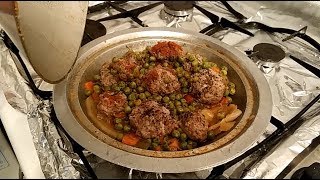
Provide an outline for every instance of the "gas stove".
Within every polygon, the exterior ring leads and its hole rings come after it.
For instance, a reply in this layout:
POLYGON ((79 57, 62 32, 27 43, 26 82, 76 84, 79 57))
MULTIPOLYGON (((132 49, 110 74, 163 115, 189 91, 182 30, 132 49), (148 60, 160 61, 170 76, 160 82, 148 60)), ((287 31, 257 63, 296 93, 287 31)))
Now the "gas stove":
MULTIPOLYGON (((286 13, 267 3, 263 4, 251 2, 171 1, 161 2, 151 1, 97 1, 89 3, 86 26, 82 42, 83 45, 106 34, 137 27, 169 27, 182 28, 208 35, 234 47, 248 56, 257 66, 265 76, 271 89, 273 101, 273 116, 265 133, 253 147, 241 156, 223 165, 202 171, 179 174, 160 174, 143 172, 118 166, 103 160, 89 152, 81 153, 83 149, 67 135, 66 141, 76 145, 74 151, 80 154, 81 159, 73 157, 72 160, 78 159, 80 166, 84 164, 88 171, 76 169, 84 176, 104 178, 277 178, 292 175, 298 164, 303 168, 302 164, 291 162, 309 146, 309 153, 318 148, 314 144, 319 142, 313 139, 320 135, 320 120, 319 103, 315 103, 319 100, 320 84, 319 74, 320 40, 316 35, 320 30, 316 28, 313 18, 308 21, 302 21, 305 17, 309 17, 308 13, 301 14, 299 19, 288 11, 286 13), (301 116, 308 109, 308 115, 301 116)), ((286 4, 282 2, 282 7, 289 11, 290 3, 286 4)), ((52 121, 58 122, 52 110, 51 115, 52 121)), ((41 86, 50 89, 50 85, 42 82, 41 86)), ((63 129, 59 124, 55 124, 58 129, 63 129)), ((301 158, 308 157, 308 151, 301 158)))

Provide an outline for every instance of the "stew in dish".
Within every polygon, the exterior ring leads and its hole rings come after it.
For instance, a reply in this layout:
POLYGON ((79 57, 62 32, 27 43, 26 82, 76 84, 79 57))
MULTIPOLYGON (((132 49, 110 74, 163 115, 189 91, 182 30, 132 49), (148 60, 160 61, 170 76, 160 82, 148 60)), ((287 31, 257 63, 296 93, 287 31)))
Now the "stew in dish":
POLYGON ((96 118, 104 122, 109 135, 125 144, 139 148, 160 151, 174 151, 192 149, 203 145, 215 139, 218 134, 230 130, 235 124, 235 119, 242 113, 232 101, 232 97, 236 92, 235 84, 228 80, 228 68, 224 66, 220 67, 200 55, 184 51, 182 47, 174 42, 166 42, 162 41, 151 47, 146 47, 141 53, 130 49, 121 58, 114 58, 102 65, 99 74, 95 75, 91 80, 84 83, 84 91, 87 97, 86 102, 87 112, 91 118, 96 118))

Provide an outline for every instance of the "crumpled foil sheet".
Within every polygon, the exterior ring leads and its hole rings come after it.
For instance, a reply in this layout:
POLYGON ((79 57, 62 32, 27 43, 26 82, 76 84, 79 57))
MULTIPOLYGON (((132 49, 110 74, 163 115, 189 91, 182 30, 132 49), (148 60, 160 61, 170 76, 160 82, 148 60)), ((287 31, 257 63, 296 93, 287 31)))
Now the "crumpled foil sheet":
MULTIPOLYGON (((34 96, 26 84, 20 82, 25 82, 16 69, 10 57, 1 43, 1 55, 5 57, 1 61, 0 72, 2 84, 6 84, 5 92, 9 103, 22 112, 28 114, 28 121, 46 178, 71 178, 88 177, 78 157, 73 153, 69 142, 65 139, 63 134, 54 126, 49 117, 51 102, 41 100, 34 96)), ((273 115, 280 120, 285 123, 298 112, 314 97, 319 93, 320 79, 286 56, 277 66, 265 75, 269 83, 273 98, 273 115)), ((249 171, 244 178, 274 178, 285 168, 288 163, 310 144, 311 140, 319 134, 320 116, 319 111, 320 104, 318 103, 304 116, 307 120, 294 134, 285 140, 249 171)), ((284 43, 280 40, 287 36, 280 34, 270 35, 261 31, 252 30, 256 37, 251 38, 236 31, 228 29, 216 33, 212 36, 242 51, 249 50, 256 44, 262 42, 268 42, 278 44, 288 53, 292 53, 307 62, 319 64, 319 53, 308 45, 295 38, 284 43)), ((299 29, 308 24, 308 34, 319 41, 315 35, 319 33, 317 26, 307 21, 301 17, 293 16, 286 12, 270 9, 259 2, 229 2, 231 6, 238 10, 250 19, 247 21, 258 21, 271 26, 286 27, 294 29, 299 29)), ((196 172, 177 174, 162 174, 143 172, 119 166, 106 161, 89 152, 85 154, 99 178, 158 179, 164 178, 177 179, 202 179, 208 176, 212 169, 196 172)), ((193 22, 186 22, 177 21, 168 25, 175 27, 179 27, 191 30, 198 31, 211 24, 210 20, 198 11, 194 9, 193 22)), ((164 7, 161 5, 143 13, 139 17, 144 23, 152 27, 161 27, 168 26, 166 21, 162 20, 156 14, 164 7)), ((139 27, 136 23, 132 22, 130 18, 125 18, 102 22, 107 28, 107 34, 121 30, 139 27)), ((202 1, 198 4, 219 16, 224 17, 232 21, 236 20, 220 2, 210 2, 202 1)), ((242 170, 254 157, 249 157, 225 171, 224 176, 232 178, 239 178, 242 170)), ((88 18, 95 20, 107 16, 117 14, 115 10, 107 9, 101 12, 89 14, 88 18)), ((123 7, 129 10, 155 2, 128 1, 123 7)), ((271 123, 264 134, 257 143, 273 132, 276 129, 271 123)), ((40 87, 52 90, 52 86, 42 82, 39 77, 35 77, 40 87)), ((97 3, 89 2, 89 6, 97 3)))
POLYGON ((79 164, 78 158, 74 156, 70 156, 65 149, 66 143, 63 142, 54 124, 50 119, 49 112, 50 114, 51 101, 47 100, 42 100, 34 95, 24 79, 19 73, 15 64, 11 56, 11 54, 2 41, 0 41, 0 50, 1 54, 0 65, 0 83, 6 97, 6 98, 11 106, 27 115, 28 122, 33 139, 39 158, 42 170, 46 178, 53 179, 61 179, 80 178, 80 174, 74 167, 71 162, 78 161, 79 164))

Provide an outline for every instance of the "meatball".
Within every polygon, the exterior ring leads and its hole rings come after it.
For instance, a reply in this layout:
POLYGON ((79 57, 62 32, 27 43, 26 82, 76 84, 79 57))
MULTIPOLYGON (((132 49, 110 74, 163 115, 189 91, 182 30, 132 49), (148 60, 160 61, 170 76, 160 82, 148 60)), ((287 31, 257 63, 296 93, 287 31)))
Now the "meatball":
POLYGON ((116 77, 111 74, 109 69, 108 69, 110 64, 107 62, 103 64, 100 70, 101 81, 102 85, 107 86, 111 86, 111 85, 116 83, 117 81, 116 77))
POLYGON ((147 101, 141 105, 134 108, 129 116, 130 123, 135 129, 136 127, 136 134, 144 138, 157 138, 171 133, 174 129, 178 127, 178 123, 175 119, 170 116, 170 111, 164 107, 159 105, 157 102, 153 101, 147 101))
POLYGON ((144 79, 145 82, 149 91, 152 93, 169 94, 179 89, 180 88, 180 84, 177 77, 174 75, 174 71, 170 70, 171 69, 164 68, 161 66, 159 65, 154 68, 148 71, 145 76, 144 79))
POLYGON ((97 106, 98 111, 110 117, 111 116, 116 116, 114 115, 118 113, 124 111, 124 108, 127 104, 127 100, 126 96, 122 93, 116 93, 108 91, 99 95, 99 102, 97 106))
POLYGON ((169 42, 171 41, 167 42, 159 42, 151 48, 150 53, 158 59, 162 60, 172 58, 177 58, 177 57, 182 55, 183 51, 181 46, 173 42, 169 42))
POLYGON ((204 115, 199 112, 201 111, 195 111, 197 112, 192 112, 186 113, 182 115, 182 128, 189 138, 196 141, 204 141, 207 137, 207 133, 209 126, 209 124, 205 119, 204 115))
POLYGON ((219 102, 222 98, 224 94, 226 87, 224 80, 219 73, 212 71, 214 70, 208 69, 204 69, 199 72, 200 73, 196 73, 191 77, 196 79, 198 79, 197 80, 191 83, 192 91, 193 94, 198 98, 200 102, 207 104, 215 104, 219 102))
POLYGON ((125 80, 125 81, 129 79, 133 76, 133 70, 139 66, 135 58, 137 58, 136 57, 134 53, 135 52, 129 51, 126 55, 119 59, 118 60, 118 61, 112 64, 111 67, 112 68, 116 70, 117 70, 119 77, 121 80, 125 80))

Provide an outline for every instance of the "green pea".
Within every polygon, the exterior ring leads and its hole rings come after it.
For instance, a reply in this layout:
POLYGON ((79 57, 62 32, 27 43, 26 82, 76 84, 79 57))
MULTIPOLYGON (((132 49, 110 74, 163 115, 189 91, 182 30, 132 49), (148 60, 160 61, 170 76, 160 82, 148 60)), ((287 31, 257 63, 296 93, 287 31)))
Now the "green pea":
POLYGON ((172 111, 173 115, 176 115, 177 113, 177 109, 173 109, 172 111))
POLYGON ((146 63, 142 66, 147 69, 147 67, 148 69, 150 65, 149 64, 149 63, 146 63))
POLYGON ((228 91, 230 91, 230 95, 234 95, 236 92, 235 88, 232 88, 228 91))
POLYGON ((117 74, 117 70, 113 69, 111 69, 110 72, 112 75, 116 75, 117 74))
POLYGON ((162 96, 158 95, 155 97, 156 102, 157 101, 161 101, 162 100, 162 96))
POLYGON ((188 107, 190 111, 194 111, 195 109, 195 107, 191 105, 189 106, 188 107))
POLYGON ((216 67, 218 65, 215 63, 211 62, 211 67, 216 67))
POLYGON ((153 138, 152 141, 154 143, 155 143, 159 144, 160 142, 161 141, 157 138, 153 138))
POLYGON ((120 91, 121 89, 120 88, 117 84, 113 84, 112 87, 113 90, 116 91, 120 91))
POLYGON ((101 75, 96 74, 98 75, 94 75, 94 77, 93 77, 95 81, 99 81, 101 77, 99 76, 101 75))
POLYGON ((184 109, 183 108, 179 106, 178 108, 177 106, 177 110, 179 113, 183 113, 184 111, 184 109))
POLYGON ((177 74, 178 78, 179 78, 183 77, 183 73, 179 72, 177 72, 177 74))
POLYGON ((182 67, 177 67, 176 70, 178 72, 183 73, 183 71, 184 71, 182 67))
POLYGON ((156 64, 153 62, 151 62, 149 68, 153 68, 156 64))
POLYGON ((150 61, 156 61, 156 58, 154 56, 150 56, 150 61))
POLYGON ((176 129, 181 133, 182 133, 182 129, 180 128, 176 129))
POLYGON ((179 62, 175 62, 174 65, 176 68, 180 67, 180 66, 179 62))
POLYGON ((184 71, 184 75, 187 80, 189 80, 191 77, 190 73, 186 71, 184 71))
POLYGON ((168 103, 170 100, 171 99, 167 96, 166 96, 162 98, 163 102, 168 103))
POLYGON ((164 67, 168 67, 170 65, 166 62, 164 62, 163 65, 164 67))
POLYGON ((187 139, 187 135, 185 133, 181 133, 180 136, 181 141, 186 141, 187 139))
POLYGON ((126 95, 129 95, 131 93, 131 89, 129 87, 125 87, 124 90, 123 90, 126 95))
POLYGON ((139 93, 140 93, 144 92, 144 88, 140 86, 137 88, 137 89, 139 93))
POLYGON ((180 56, 179 55, 178 60, 180 63, 184 63, 185 62, 185 58, 180 56))
POLYGON ((188 82, 186 81, 182 81, 184 82, 181 82, 182 87, 187 87, 188 86, 188 82))
POLYGON ((136 86, 137 86, 135 82, 131 82, 130 84, 130 88, 136 88, 136 86))
POLYGON ((210 62, 204 62, 203 64, 203 68, 207 69, 211 68, 211 66, 210 62))
POLYGON ((220 71, 222 75, 226 76, 227 75, 227 71, 226 70, 222 70, 220 71))
POLYGON ((132 101, 136 99, 136 97, 135 93, 131 93, 128 97, 128 99, 132 101))
POLYGON ((132 107, 135 105, 134 102, 135 101, 129 101, 128 104, 131 108, 132 107))
POLYGON ((139 73, 140 75, 139 71, 140 73, 139 68, 139 67, 135 67, 133 71, 133 76, 135 77, 139 77, 139 73))
POLYGON ((171 109, 175 108, 174 103, 170 101, 168 104, 169 108, 171 109))
POLYGON ((158 146, 158 143, 153 143, 155 142, 151 143, 151 148, 154 149, 158 146))
POLYGON ((225 113, 223 112, 218 112, 217 117, 219 119, 221 119, 225 118, 225 113))
POLYGON ((168 142, 166 142, 162 145, 163 149, 163 150, 168 151, 170 150, 170 148, 168 144, 168 142))
POLYGON ((172 132, 172 136, 176 138, 179 138, 180 136, 180 132, 177 130, 173 130, 172 132))
POLYGON ((224 93, 224 96, 228 96, 229 94, 229 90, 227 88, 224 93))
POLYGON ((180 148, 184 150, 188 149, 187 146, 188 145, 187 142, 184 141, 180 143, 180 148))
POLYGON ((115 118, 114 121, 116 124, 119 123, 123 122, 122 121, 122 119, 120 118, 115 118))
POLYGON ((122 141, 123 135, 124 137, 123 133, 117 133, 116 138, 118 141, 122 141))
POLYGON ((145 93, 140 93, 139 96, 140 99, 142 100, 146 99, 146 97, 145 93))
POLYGON ((122 130, 123 129, 123 125, 121 123, 117 123, 116 125, 115 123, 115 129, 118 130, 122 130))
POLYGON ((142 105, 141 104, 142 102, 139 98, 138 100, 134 100, 136 101, 134 102, 136 106, 142 105))
POLYGON ((214 135, 215 136, 213 131, 211 129, 209 132, 208 130, 207 138, 211 140, 214 139, 214 135))
POLYGON ((183 98, 179 101, 182 103, 187 103, 187 101, 183 98))
POLYGON ((169 98, 171 99, 169 100, 175 100, 175 94, 170 94, 169 98))
POLYGON ((181 106, 181 102, 179 101, 175 101, 175 106, 178 107, 176 106, 181 106))
POLYGON ((130 113, 132 109, 131 108, 130 106, 126 106, 125 108, 125 112, 128 113, 130 113))
POLYGON ((140 71, 141 74, 145 74, 146 70, 145 68, 141 68, 140 71))
POLYGON ((177 94, 175 98, 175 99, 179 100, 183 97, 182 96, 181 94, 177 94))
POLYGON ((125 133, 126 132, 129 132, 131 129, 132 128, 128 125, 124 125, 123 129, 125 133))
POLYGON ((150 92, 146 91, 144 93, 147 98, 151 96, 150 92))
POLYGON ((193 78, 192 76, 192 82, 196 82, 199 81, 199 77, 198 76, 194 76, 193 78))
POLYGON ((229 103, 233 102, 232 101, 232 98, 228 96, 226 97, 229 103))
POLYGON ((120 81, 118 84, 118 86, 122 89, 124 89, 126 87, 126 83, 124 81, 120 81))
POLYGON ((187 87, 183 87, 182 90, 183 93, 188 93, 189 91, 187 87))
POLYGON ((192 61, 192 65, 193 67, 197 67, 199 64, 199 62, 197 61, 192 61))
POLYGON ((222 66, 221 69, 222 70, 228 71, 228 68, 226 66, 222 66))
POLYGON ((198 72, 201 70, 200 67, 194 67, 193 71, 197 73, 198 72))
POLYGON ((92 90, 85 90, 85 95, 88 96, 89 96, 93 93, 92 90))
POLYGON ((235 84, 231 82, 229 82, 228 85, 230 88, 235 88, 235 84))

